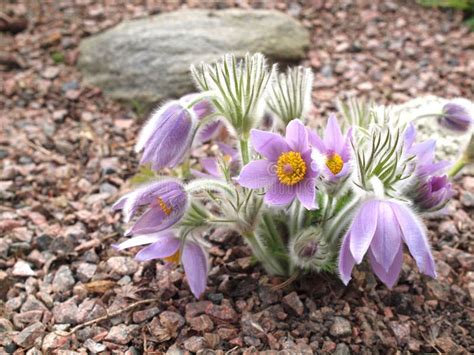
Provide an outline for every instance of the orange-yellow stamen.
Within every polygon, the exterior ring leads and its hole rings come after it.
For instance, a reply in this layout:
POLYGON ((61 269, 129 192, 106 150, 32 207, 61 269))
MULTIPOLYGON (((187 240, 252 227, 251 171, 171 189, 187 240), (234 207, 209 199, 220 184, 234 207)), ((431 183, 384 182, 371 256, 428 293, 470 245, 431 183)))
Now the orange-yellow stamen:
POLYGON ((282 153, 278 159, 276 167, 276 173, 280 182, 285 185, 294 185, 303 180, 306 174, 307 168, 306 164, 299 152, 290 151, 288 152, 282 153))
POLYGON ((179 264, 180 260, 180 258, 181 254, 179 248, 173 255, 163 258, 166 262, 173 263, 177 265, 179 264))
POLYGON ((326 165, 331 172, 335 175, 336 175, 342 170, 344 163, 340 155, 336 153, 333 153, 326 161, 326 165))
POLYGON ((171 206, 167 205, 162 198, 158 197, 157 200, 157 202, 162 211, 168 216, 170 215, 173 210, 171 206))

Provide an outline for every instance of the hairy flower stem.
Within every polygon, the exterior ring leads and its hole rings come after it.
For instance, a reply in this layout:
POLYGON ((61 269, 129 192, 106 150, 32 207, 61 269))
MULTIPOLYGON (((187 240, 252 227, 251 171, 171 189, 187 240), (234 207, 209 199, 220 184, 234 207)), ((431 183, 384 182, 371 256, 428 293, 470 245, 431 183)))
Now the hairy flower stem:
POLYGON ((239 141, 241 156, 243 165, 245 165, 249 163, 250 159, 250 154, 247 135, 244 134, 242 138, 239 141))
POLYGON ((448 173, 449 178, 450 177, 453 177, 457 175, 465 166, 468 163, 463 155, 451 168, 448 173))
POLYGON ((245 239, 249 245, 252 250, 252 252, 258 261, 260 261, 265 269, 271 274, 278 275, 286 275, 283 269, 275 259, 265 251, 258 239, 255 232, 248 232, 244 234, 245 239))

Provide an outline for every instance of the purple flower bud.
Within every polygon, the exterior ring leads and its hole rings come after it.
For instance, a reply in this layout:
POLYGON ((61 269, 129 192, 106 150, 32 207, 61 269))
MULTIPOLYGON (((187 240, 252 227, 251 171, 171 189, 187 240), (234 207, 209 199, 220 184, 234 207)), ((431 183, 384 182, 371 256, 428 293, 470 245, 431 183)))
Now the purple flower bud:
POLYGON ((417 192, 414 198, 414 202, 422 211, 434 211, 443 208, 454 193, 452 186, 446 175, 442 176, 431 176, 421 183, 420 183, 418 188, 413 190, 417 192))
POLYGON ((471 105, 468 101, 462 103, 453 101, 444 105, 442 115, 439 119, 439 123, 444 127, 451 130, 459 132, 467 132, 470 128, 473 121, 472 113, 469 108, 471 105))
POLYGON ((141 164, 150 163, 153 169, 158 170, 168 167, 174 167, 181 162, 192 145, 192 141, 196 124, 195 114, 181 105, 178 101, 171 101, 153 114, 149 121, 145 125, 141 131, 135 149, 137 153, 143 150, 143 155, 140 161, 141 164))
MULTIPOLYGON (((224 126, 221 121, 217 120, 218 121, 213 121, 203 126, 198 135, 201 142, 205 142, 213 138, 220 130, 224 126)), ((205 118, 215 112, 215 110, 212 104, 209 100, 203 98, 203 99, 194 104, 191 108, 196 115, 197 119, 201 120, 205 118)), ((185 104, 189 103, 198 98, 200 94, 194 93, 183 96, 180 101, 185 104)))
POLYGON ((144 185, 124 196, 112 206, 115 209, 122 209, 126 223, 134 216, 140 207, 147 206, 146 210, 130 229, 126 233, 127 235, 136 234, 145 234, 158 232, 170 227, 179 221, 183 216, 188 205, 188 197, 182 185, 178 182, 172 179, 163 179, 150 184, 144 185))

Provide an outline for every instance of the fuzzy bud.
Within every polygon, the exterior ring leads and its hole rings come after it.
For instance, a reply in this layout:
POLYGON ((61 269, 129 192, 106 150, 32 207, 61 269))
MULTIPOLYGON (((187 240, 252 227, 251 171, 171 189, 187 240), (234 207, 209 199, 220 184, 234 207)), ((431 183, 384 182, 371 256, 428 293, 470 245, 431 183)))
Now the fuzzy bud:
POLYGON ((322 232, 321 228, 311 227, 302 231, 295 237, 291 240, 289 248, 290 252, 290 257, 293 263, 304 269, 314 270, 319 272, 320 271, 330 270, 334 264, 334 254, 330 252, 328 244, 322 239, 322 232))

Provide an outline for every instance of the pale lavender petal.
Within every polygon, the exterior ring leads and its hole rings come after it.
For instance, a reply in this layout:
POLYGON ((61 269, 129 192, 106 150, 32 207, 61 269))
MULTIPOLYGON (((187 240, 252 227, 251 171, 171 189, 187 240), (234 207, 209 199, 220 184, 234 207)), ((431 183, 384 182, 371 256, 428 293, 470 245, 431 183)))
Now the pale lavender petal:
POLYGON ((179 239, 178 239, 173 236, 169 235, 161 238, 152 244, 146 247, 141 250, 136 254, 135 259, 139 261, 144 261, 156 259, 160 259, 168 257, 173 255, 177 252, 179 248, 181 243, 179 239))
POLYGON ((286 128, 286 137, 285 135, 286 140, 292 149, 293 150, 299 152, 306 152, 309 148, 308 137, 308 133, 306 128, 302 122, 298 119, 294 119, 289 122, 286 128))
POLYGON ((156 242, 159 239, 167 236, 166 232, 161 233, 151 234, 140 235, 129 239, 119 244, 112 245, 118 250, 122 250, 127 249, 133 247, 149 244, 156 242))
POLYGON ((290 149, 286 141, 280 135, 273 133, 260 130, 252 129, 251 132, 251 142, 254 149, 260 154, 266 158, 272 161, 277 161, 282 152, 290 151, 290 149))
POLYGON ((339 154, 344 162, 348 162, 351 158, 352 144, 351 146, 352 134, 352 127, 350 127, 346 135, 344 143, 341 150, 339 154))
POLYGON ((211 122, 209 124, 205 125, 204 126, 199 132, 199 138, 201 142, 205 142, 210 140, 216 136, 219 131, 219 129, 224 126, 223 125, 219 120, 211 122))
POLYGON ((421 222, 411 210, 405 206, 400 204, 392 203, 392 208, 396 216, 402 232, 402 237, 409 249, 410 253, 416 261, 417 265, 421 272, 434 278, 436 277, 435 265, 427 238, 425 230, 421 222))
POLYGON ((416 130, 414 125, 410 122, 408 126, 405 131, 404 136, 404 148, 408 150, 412 147, 415 141, 416 135, 416 130))
POLYGON ((173 225, 181 218, 182 214, 177 213, 173 213, 169 216, 164 213, 160 208, 156 207, 150 209, 143 214, 135 223, 124 235, 144 234, 155 233, 166 229, 173 225))
POLYGON ((117 202, 116 201, 112 207, 113 210, 119 210, 123 209, 124 206, 128 197, 129 197, 127 193, 126 195, 122 196, 117 202))
POLYGON ((233 160, 238 158, 239 154, 238 150, 233 147, 230 145, 220 142, 218 142, 217 145, 218 146, 220 151, 225 155, 226 155, 230 156, 233 160))
POLYGON ((306 179, 296 185, 296 195, 298 199, 305 208, 309 210, 317 209, 318 205, 316 199, 316 189, 315 185, 316 183, 315 179, 306 179))
POLYGON ((206 288, 208 269, 208 262, 206 254, 200 246, 192 242, 186 242, 183 250, 182 261, 189 285, 192 292, 196 298, 199 298, 205 290, 206 288))
POLYGON ((275 174, 273 171, 273 163, 269 161, 265 160, 257 160, 251 162, 242 168, 240 175, 237 179, 237 182, 241 185, 245 187, 254 189, 259 188, 265 187, 271 184, 275 179, 275 174))
POLYGON ((399 249, 402 244, 401 231, 396 218, 390 204, 381 202, 378 209, 378 219, 376 231, 370 247, 377 262, 379 264, 384 268, 385 272, 388 272, 390 267, 391 266, 396 255, 394 251, 399 249))
POLYGON ((323 141, 319 136, 314 130, 308 128, 308 140, 311 145, 322 153, 325 154, 327 150, 323 141))
POLYGON ((436 145, 436 141, 432 139, 413 145, 408 151, 408 154, 411 154, 416 156, 418 160, 419 161, 424 162, 428 161, 431 162, 434 158, 436 145))
POLYGON ((199 161, 201 166, 210 174, 215 177, 219 177, 221 175, 219 170, 218 163, 216 158, 204 158, 199 161))
POLYGON ((347 285, 351 279, 351 275, 355 262, 350 250, 350 241, 351 237, 349 232, 344 237, 340 251, 339 255, 338 266, 340 277, 344 284, 347 285))
POLYGON ((267 204, 272 205, 286 205, 293 201, 296 195, 296 190, 294 186, 289 186, 281 184, 278 181, 271 185, 268 189, 265 195, 264 200, 267 204))
POLYGON ((324 142, 327 149, 332 150, 336 152, 340 152, 341 151, 344 140, 340 127, 335 114, 331 114, 328 121, 325 131, 324 138, 324 142))
POLYGON ((361 262, 369 247, 375 233, 376 227, 377 227, 378 211, 379 202, 374 200, 364 203, 357 213, 351 227, 350 249, 357 264, 361 262))
POLYGON ((371 249, 369 249, 368 255, 371 266, 374 272, 383 283, 390 289, 394 286, 397 281, 399 277, 402 266, 403 260, 403 245, 399 245, 397 252, 394 252, 394 257, 392 263, 387 270, 383 265, 378 263, 371 249))

